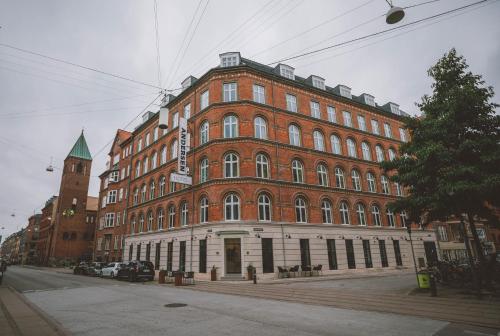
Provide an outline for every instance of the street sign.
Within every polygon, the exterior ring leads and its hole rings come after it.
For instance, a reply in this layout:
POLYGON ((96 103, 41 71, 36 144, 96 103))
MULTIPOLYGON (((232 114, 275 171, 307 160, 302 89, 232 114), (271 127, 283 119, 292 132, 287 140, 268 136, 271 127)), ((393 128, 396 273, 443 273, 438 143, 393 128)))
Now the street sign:
POLYGON ((179 137, 178 146, 179 146, 178 151, 178 168, 177 173, 183 175, 188 175, 187 158, 187 152, 189 151, 190 143, 190 139, 187 127, 187 118, 179 118, 178 135, 178 139, 179 137))
POLYGON ((190 176, 180 174, 176 173, 171 173, 170 178, 170 182, 179 183, 188 185, 192 185, 192 177, 190 176))

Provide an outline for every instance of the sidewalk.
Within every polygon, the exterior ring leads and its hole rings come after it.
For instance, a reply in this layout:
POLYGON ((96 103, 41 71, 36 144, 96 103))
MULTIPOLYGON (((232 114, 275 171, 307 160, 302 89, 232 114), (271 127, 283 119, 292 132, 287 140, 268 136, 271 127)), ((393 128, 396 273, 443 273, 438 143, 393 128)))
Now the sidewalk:
POLYGON ((54 272, 58 273, 69 274, 73 274, 73 270, 69 268, 59 267, 49 267, 41 266, 25 265, 21 265, 21 267, 39 270, 54 272))
POLYGON ((30 303, 20 294, 9 287, 1 287, 0 288, 0 335, 5 336, 29 336, 33 335, 42 336, 55 336, 70 335, 60 325, 42 312, 36 307, 30 303))

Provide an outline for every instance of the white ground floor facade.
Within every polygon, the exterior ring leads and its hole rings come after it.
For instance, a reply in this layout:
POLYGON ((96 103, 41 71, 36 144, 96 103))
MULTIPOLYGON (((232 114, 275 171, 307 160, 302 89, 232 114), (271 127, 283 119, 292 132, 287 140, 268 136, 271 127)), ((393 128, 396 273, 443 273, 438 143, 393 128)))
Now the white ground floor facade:
MULTIPOLYGON (((123 261, 148 259, 154 263, 157 269, 193 271, 196 279, 209 279, 212 267, 217 268, 217 279, 234 279, 247 277, 247 265, 255 266, 258 279, 278 278, 278 267, 287 268, 295 266, 313 266, 322 265, 322 274, 337 274, 351 272, 365 272, 385 270, 392 270, 396 268, 413 268, 413 258, 408 232, 403 228, 372 227, 314 224, 242 222, 232 223, 212 223, 165 231, 141 233, 129 236, 125 239, 123 261)), ((412 239, 417 266, 421 267, 438 255, 435 232, 426 230, 413 230, 412 239)))

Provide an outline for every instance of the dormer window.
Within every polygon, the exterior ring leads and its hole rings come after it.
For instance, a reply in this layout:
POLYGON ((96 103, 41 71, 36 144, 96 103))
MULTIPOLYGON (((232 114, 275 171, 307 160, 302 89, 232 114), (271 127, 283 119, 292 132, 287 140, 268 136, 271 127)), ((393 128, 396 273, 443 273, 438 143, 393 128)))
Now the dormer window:
POLYGON ((186 78, 181 84, 183 90, 189 87, 195 82, 196 78, 192 76, 190 76, 186 78))
POLYGON ((220 54, 220 67, 227 67, 238 66, 240 63, 240 53, 238 52, 232 52, 228 53, 220 54))
POLYGON ((351 90, 349 87, 342 85, 339 86, 340 94, 341 96, 347 98, 352 99, 351 90))
POLYGON ((363 94, 364 99, 364 103, 371 106, 375 107, 375 104, 374 97, 368 94, 363 94))
POLYGON ((316 76, 312 75, 314 76, 311 76, 312 85, 316 88, 324 90, 325 88, 325 81, 323 78, 316 76))
POLYGON ((391 111, 393 114, 400 115, 400 112, 399 105, 394 103, 389 103, 391 111))
POLYGON ((280 75, 286 78, 294 80, 295 79, 294 72, 294 68, 284 64, 279 64, 279 71, 280 75))

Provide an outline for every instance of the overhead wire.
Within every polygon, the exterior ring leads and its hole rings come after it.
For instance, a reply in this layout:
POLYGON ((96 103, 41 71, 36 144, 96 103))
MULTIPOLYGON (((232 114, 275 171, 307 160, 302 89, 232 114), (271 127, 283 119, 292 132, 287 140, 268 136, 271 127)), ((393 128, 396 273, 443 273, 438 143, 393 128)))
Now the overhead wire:
POLYGON ((50 113, 40 114, 36 113, 32 114, 14 115, 0 115, 0 120, 11 120, 27 118, 35 118, 55 116, 78 115, 102 112, 118 111, 134 109, 140 108, 142 105, 140 106, 127 107, 100 109, 92 110, 76 111, 70 112, 50 113))
POLYGON ((162 85, 161 74, 161 70, 160 49, 159 35, 158 22, 158 5, 157 0, 154 0, 154 24, 155 28, 156 44, 156 54, 158 73, 158 86, 161 87, 162 85))

